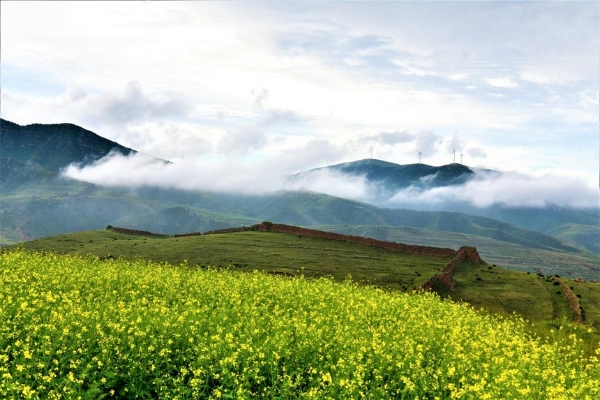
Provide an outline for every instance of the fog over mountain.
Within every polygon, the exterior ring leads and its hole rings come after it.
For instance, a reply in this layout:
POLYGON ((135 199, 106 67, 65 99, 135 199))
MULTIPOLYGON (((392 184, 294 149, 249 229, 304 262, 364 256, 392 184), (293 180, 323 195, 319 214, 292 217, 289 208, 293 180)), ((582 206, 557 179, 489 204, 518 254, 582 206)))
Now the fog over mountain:
POLYGON ((252 164, 242 164, 233 159, 207 163, 188 161, 166 164, 144 154, 133 154, 126 156, 118 153, 109 155, 87 166, 70 165, 63 170, 63 176, 104 186, 173 188, 188 190, 259 195, 282 190, 306 190, 391 207, 426 209, 445 209, 447 205, 466 204, 479 208, 495 206, 508 207, 526 207, 541 208, 551 206, 578 208, 593 208, 599 206, 599 194, 597 189, 589 186, 582 180, 566 177, 554 176, 532 177, 520 173, 477 170, 463 184, 429 185, 435 178, 435 174, 423 177, 398 191, 384 190, 382 181, 368 179, 366 175, 359 172, 349 173, 330 168, 315 169, 290 177, 292 173, 281 159, 264 159, 252 164))
POLYGON ((484 171, 479 171, 472 179, 461 185, 422 189, 413 187, 400 191, 386 202, 391 206, 417 206, 418 204, 441 205, 448 203, 466 202, 479 208, 494 206, 543 208, 549 206, 554 206, 578 208, 590 208, 598 206, 599 202, 598 190, 589 186, 582 180, 572 178, 556 176, 533 177, 513 172, 503 173, 484 171))

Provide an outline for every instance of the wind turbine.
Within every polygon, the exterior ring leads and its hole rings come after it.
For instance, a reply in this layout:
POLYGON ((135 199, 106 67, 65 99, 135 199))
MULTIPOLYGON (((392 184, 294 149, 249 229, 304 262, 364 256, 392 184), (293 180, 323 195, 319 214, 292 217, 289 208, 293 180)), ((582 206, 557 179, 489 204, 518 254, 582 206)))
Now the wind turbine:
POLYGON ((417 149, 419 164, 421 164, 421 159, 422 151, 421 151, 417 149))
POLYGON ((464 154, 463 156, 462 150, 460 155, 461 161, 461 166, 463 164, 463 160, 464 154))
POLYGON ((456 156, 455 158, 456 153, 456 149, 453 148, 453 152, 452 150, 453 156, 453 163, 456 163, 456 158, 455 160, 456 156))

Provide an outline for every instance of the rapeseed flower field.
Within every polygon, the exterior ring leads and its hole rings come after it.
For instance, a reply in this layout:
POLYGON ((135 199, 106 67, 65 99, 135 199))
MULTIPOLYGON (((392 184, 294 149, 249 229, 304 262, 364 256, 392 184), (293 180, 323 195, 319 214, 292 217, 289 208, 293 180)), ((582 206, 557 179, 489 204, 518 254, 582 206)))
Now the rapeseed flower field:
POLYGON ((544 343, 525 333, 523 320, 485 315, 466 305, 443 301, 429 293, 392 293, 347 282, 340 284, 328 279, 277 278, 259 272, 245 273, 146 262, 115 260, 27 252, 17 249, 0 254, 0 398, 94 399, 98 398, 239 399, 263 398, 338 399, 595 399, 600 398, 600 351, 584 359, 579 341, 573 336, 560 347, 544 343))

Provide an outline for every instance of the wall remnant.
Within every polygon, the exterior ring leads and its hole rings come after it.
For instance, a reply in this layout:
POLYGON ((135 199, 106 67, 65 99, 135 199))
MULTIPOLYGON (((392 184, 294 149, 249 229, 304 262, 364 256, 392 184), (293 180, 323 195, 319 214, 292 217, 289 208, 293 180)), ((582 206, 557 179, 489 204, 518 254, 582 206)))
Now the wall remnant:
POLYGON ((567 302, 571 311, 572 317, 572 321, 576 323, 580 323, 584 321, 584 315, 582 312, 582 308, 580 304, 579 299, 577 296, 569 286, 556 275, 551 277, 551 281, 559 283, 562 290, 563 295, 567 302))
POLYGON ((111 230, 115 232, 127 234, 145 236, 155 237, 159 237, 166 238, 171 236, 164 234, 153 233, 148 231, 123 228, 115 227, 108 225, 106 229, 107 230, 111 230))
POLYGON ((426 283, 421 286, 421 289, 426 290, 431 290, 440 288, 454 291, 455 287, 455 283, 452 277, 452 273, 456 267, 465 261, 469 261, 479 265, 482 261, 475 247, 470 247, 464 246, 457 251, 455 256, 449 263, 444 266, 440 272, 429 279, 426 283))
POLYGON ((269 222, 262 222, 261 224, 255 225, 245 229, 267 232, 286 233, 305 237, 318 238, 356 243, 362 244, 385 249, 395 251, 413 254, 437 256, 442 257, 452 257, 457 253, 453 250, 448 248, 440 248, 425 246, 411 245, 394 242, 390 242, 357 236, 346 235, 337 233, 323 231, 282 224, 276 224, 269 222))

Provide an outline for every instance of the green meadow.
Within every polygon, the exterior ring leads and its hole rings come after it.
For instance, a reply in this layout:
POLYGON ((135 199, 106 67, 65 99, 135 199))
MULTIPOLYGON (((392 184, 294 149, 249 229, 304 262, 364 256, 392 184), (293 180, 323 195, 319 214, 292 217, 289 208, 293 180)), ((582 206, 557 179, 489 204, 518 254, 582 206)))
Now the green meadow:
POLYGON ((176 265, 183 262, 199 267, 231 268, 237 271, 251 272, 255 270, 284 275, 303 275, 308 277, 331 276, 341 282, 349 275, 356 281, 374 284, 392 289, 407 290, 420 286, 441 269, 451 258, 405 254, 368 246, 338 241, 267 232, 243 232, 183 237, 155 237, 124 234, 110 230, 73 233, 44 238, 22 244, 23 248, 29 250, 49 250, 61 253, 82 255, 93 254, 103 258, 109 257, 133 260, 139 257, 158 262, 166 262, 176 265))

